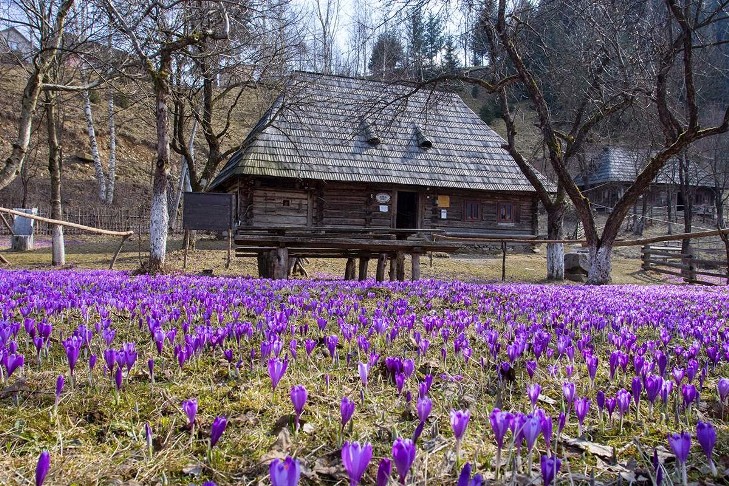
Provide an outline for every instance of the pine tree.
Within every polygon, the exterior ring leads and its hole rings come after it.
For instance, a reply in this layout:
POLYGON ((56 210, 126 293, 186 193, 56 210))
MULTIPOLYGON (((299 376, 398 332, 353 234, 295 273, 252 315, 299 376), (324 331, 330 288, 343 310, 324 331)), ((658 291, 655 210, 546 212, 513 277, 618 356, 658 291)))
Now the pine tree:
POLYGON ((447 74, 456 74, 459 70, 461 66, 460 61, 456 53, 456 49, 452 35, 448 35, 445 40, 444 53, 441 65, 442 71, 447 74))
POLYGON ((419 5, 411 8, 408 25, 408 53, 407 60, 409 77, 419 80, 424 80, 425 42, 425 25, 422 11, 419 5))
POLYGON ((442 20, 439 16, 429 13, 427 21, 425 25, 425 44, 424 48, 425 54, 425 77, 431 77, 435 73, 437 64, 437 59, 443 47, 444 40, 442 20))

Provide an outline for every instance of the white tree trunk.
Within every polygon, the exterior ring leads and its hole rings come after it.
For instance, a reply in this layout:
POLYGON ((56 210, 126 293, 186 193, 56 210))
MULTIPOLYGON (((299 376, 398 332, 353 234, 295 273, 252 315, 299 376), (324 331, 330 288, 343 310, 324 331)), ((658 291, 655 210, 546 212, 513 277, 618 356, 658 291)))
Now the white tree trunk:
POLYGON ((589 270, 586 284, 597 285, 607 284, 611 282, 611 254, 612 250, 611 246, 602 246, 597 248, 592 245, 589 249, 589 270))
POLYGON ((564 280, 564 244, 560 243, 549 243, 547 246, 547 278, 550 280, 564 280))
POLYGON ((108 172, 106 183, 106 204, 113 204, 115 185, 116 159, 116 140, 115 117, 115 109, 113 96, 114 92, 112 88, 109 88, 108 93, 108 118, 109 140, 109 149, 108 172))
POLYGON ((62 225, 54 225, 52 231, 52 264, 55 266, 61 266, 65 265, 65 247, 63 227, 62 225))
POLYGON ((83 90, 84 110, 84 114, 87 126, 87 129, 91 154, 93 161, 98 186, 99 198, 102 202, 106 202, 107 189, 106 188, 106 178, 99 152, 95 133, 89 90, 83 90))

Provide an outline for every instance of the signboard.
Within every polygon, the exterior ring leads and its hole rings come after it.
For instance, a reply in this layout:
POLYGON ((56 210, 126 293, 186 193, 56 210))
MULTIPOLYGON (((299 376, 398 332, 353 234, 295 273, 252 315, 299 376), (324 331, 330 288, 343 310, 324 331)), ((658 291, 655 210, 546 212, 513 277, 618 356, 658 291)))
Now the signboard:
POLYGON ((385 204, 389 202, 391 198, 390 194, 386 193, 379 193, 375 195, 375 197, 376 201, 381 204, 385 204))
POLYGON ((438 207, 445 208, 449 208, 450 206, 450 197, 447 195, 438 195, 437 199, 437 203, 438 207))
POLYGON ((232 229, 234 225, 235 204, 235 195, 227 193, 201 193, 185 192, 183 199, 183 228, 187 230, 198 230, 223 231, 232 229))

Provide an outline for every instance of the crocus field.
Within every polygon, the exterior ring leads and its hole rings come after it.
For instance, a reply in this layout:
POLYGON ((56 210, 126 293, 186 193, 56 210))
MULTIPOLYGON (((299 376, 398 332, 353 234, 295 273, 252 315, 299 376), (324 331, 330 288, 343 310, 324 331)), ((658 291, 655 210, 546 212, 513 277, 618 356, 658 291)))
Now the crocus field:
POLYGON ((729 364, 729 293, 724 287, 636 286, 482 285, 435 281, 393 283, 326 281, 286 281, 178 276, 149 277, 99 271, 0 271, 0 484, 411 484, 477 485, 495 481, 506 484, 628 484, 722 483, 729 472, 729 364))

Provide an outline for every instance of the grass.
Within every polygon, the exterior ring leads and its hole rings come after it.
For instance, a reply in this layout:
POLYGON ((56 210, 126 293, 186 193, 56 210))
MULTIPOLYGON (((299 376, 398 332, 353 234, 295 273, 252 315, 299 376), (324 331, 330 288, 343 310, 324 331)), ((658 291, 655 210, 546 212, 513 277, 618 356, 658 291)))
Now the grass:
MULTIPOLYGON (((609 318, 621 308, 632 317, 638 343, 658 342, 664 327, 674 336, 670 346, 687 348, 695 339, 661 323, 679 320, 718 322, 714 337, 726 332, 726 298, 724 292, 687 287, 590 289, 585 287, 440 284, 356 284, 303 281, 282 282, 176 277, 148 281, 116 274, 70 271, 32 274, 3 273, 3 279, 18 279, 9 292, 0 292, 5 319, 23 322, 18 312, 25 306, 74 299, 65 311, 48 317, 36 310, 30 317, 49 320, 55 325, 49 353, 39 363, 22 329, 16 341, 27 359, 24 369, 0 387, 0 443, 5 453, 0 459, 0 484, 31 484, 35 460, 42 449, 50 449, 53 462, 47 484, 198 484, 207 479, 223 484, 256 484, 266 476, 270 460, 292 454, 303 464, 305 484, 345 484, 346 478, 338 457, 341 439, 370 441, 376 458, 389 456, 393 439, 411 435, 417 422, 413 402, 398 394, 382 363, 373 368, 367 389, 359 381, 356 364, 368 355, 342 337, 341 327, 381 313, 390 324, 410 315, 417 316, 414 329, 427 335, 423 325, 429 315, 444 319, 452 326, 463 326, 474 351, 470 361, 452 352, 456 331, 450 335, 446 360, 440 358, 440 333, 430 334, 433 346, 420 358, 410 330, 391 340, 377 334, 371 335, 371 348, 383 356, 407 356, 416 360, 416 372, 405 388, 417 396, 417 381, 433 374, 433 411, 418 446, 413 484, 454 484, 458 469, 448 415, 451 409, 470 408, 472 417, 461 449, 464 460, 472 463, 475 470, 492 478, 495 447, 487 416, 494 406, 521 412, 530 409, 523 389, 530 380, 520 359, 512 379, 495 374, 494 365, 504 359, 514 324, 539 324, 550 332, 565 328, 580 338, 583 319, 609 318), (182 327, 188 319, 191 332, 207 332, 232 322, 267 322, 283 317, 301 333, 285 337, 284 354, 292 337, 299 337, 298 354, 275 393, 259 356, 250 360, 250 351, 260 352, 261 334, 202 351, 180 368, 168 343, 159 357, 147 329, 149 318, 160 319, 166 329, 179 328, 176 344, 183 344, 182 327), (82 352, 72 389, 60 340, 83 323, 92 329, 106 309, 116 332, 112 347, 134 341, 139 356, 117 395, 111 378, 103 372, 103 343, 98 333, 89 348, 100 357, 92 373, 88 368, 88 353, 82 352), (300 382, 310 391, 301 432, 293 432, 289 387, 300 382), (205 449, 210 425, 217 415, 226 415, 231 422, 209 460, 205 449), (305 336, 318 340, 333 333, 341 337, 335 361, 321 342, 307 358, 302 345, 305 336), (502 349, 495 361, 474 326, 481 321, 499 333, 502 349), (346 395, 358 402, 352 427, 339 432, 339 400, 346 395), (199 400, 199 416, 192 435, 179 404, 191 397, 199 400), (53 385, 59 373, 67 376, 67 385, 55 414, 53 385), (148 455, 142 430, 147 421, 154 432, 154 451, 148 455), (222 348, 231 347, 242 363, 238 371, 222 357, 222 348), (155 358, 155 383, 151 383, 145 362, 155 358), (133 310, 120 302, 125 295, 134 298, 133 310), (329 322, 324 332, 317 329, 317 316, 329 322), (658 318, 656 311, 664 311, 675 317, 658 318)), ((703 406, 692 411, 689 419, 658 408, 651 417, 644 400, 640 417, 628 414, 622 430, 598 420, 594 410, 594 391, 601 388, 614 394, 620 386, 630 388, 631 373, 619 370, 616 379, 609 378, 606 361, 611 349, 607 330, 592 337, 600 365, 594 390, 588 386, 581 358, 577 358, 573 380, 593 402, 585 437, 615 450, 615 463, 570 446, 558 449, 575 482, 582 484, 593 471, 599 484, 615 482, 618 473, 640 475, 648 468, 632 438, 638 438, 643 448, 666 447, 667 432, 693 428, 697 419, 712 420, 719 429, 718 458, 729 455, 729 431, 718 410, 716 379, 729 373, 726 364, 711 370, 701 394, 703 406)), ((496 260, 479 258, 435 259, 425 275, 446 278, 465 276, 477 281, 494 280, 501 270, 496 260)), ((561 388, 567 362, 564 357, 541 363, 533 380, 543 385, 541 407, 555 419, 562 407, 561 388), (547 363, 560 364, 557 377, 552 376, 547 363)), ((107 265, 111 243, 84 243, 68 256, 79 267, 99 268, 107 265)), ((197 272, 207 267, 222 272, 225 252, 216 248, 220 242, 203 241, 190 259, 190 271, 197 272)), ((510 278, 528 277, 538 281, 540 255, 509 256, 510 278)), ((46 249, 24 254, 7 254, 14 264, 41 270, 49 265, 46 249)), ((690 473, 692 479, 707 478, 702 461, 695 448, 690 473)), ((322 275, 342 275, 336 264, 315 261, 312 269, 322 275)), ((130 247, 119 264, 130 270, 138 264, 138 255, 130 247)), ((236 262, 228 274, 252 274, 252 262, 236 262)), ((180 253, 170 254, 171 267, 179 271, 180 253)), ((565 433, 577 435, 574 414, 565 433)), ((372 464, 367 474, 372 485, 376 466, 372 464)), ((620 278, 633 278, 627 270, 620 278)), ((563 473, 561 484, 571 480, 563 473)), ((520 485, 529 480, 520 474, 520 485)))
MULTIPOLYGON (((227 241, 204 239, 199 240, 195 250, 189 251, 187 267, 183 269, 184 255, 181 237, 172 235, 168 243, 167 267, 170 272, 195 274, 210 270, 215 275, 257 277, 256 259, 233 257, 230 268, 226 268, 227 256, 227 241)), ((474 252, 445 257, 422 258, 421 271, 423 277, 471 282, 493 282, 501 280, 501 252, 479 250, 474 252)), ((67 268, 107 269, 120 240, 72 236, 66 236, 67 268)), ((512 282, 546 283, 546 260, 543 247, 538 254, 511 249, 507 252, 506 269, 506 280, 512 282)), ((640 259, 632 256, 623 256, 616 251, 613 261, 613 282, 617 284, 655 284, 669 281, 663 276, 654 272, 642 271, 640 259)), ((3 251, 2 255, 11 262, 11 267, 49 269, 51 260, 50 244, 47 238, 39 238, 35 251, 19 253, 3 251)), ((148 240, 133 239, 127 242, 115 265, 117 269, 133 271, 147 258, 148 240)), ((340 259, 312 259, 306 267, 311 278, 341 278, 344 274, 345 261, 340 259)), ((375 262, 370 262, 369 275, 373 276, 375 262)), ((0 245, 10 246, 0 238, 0 245)))

